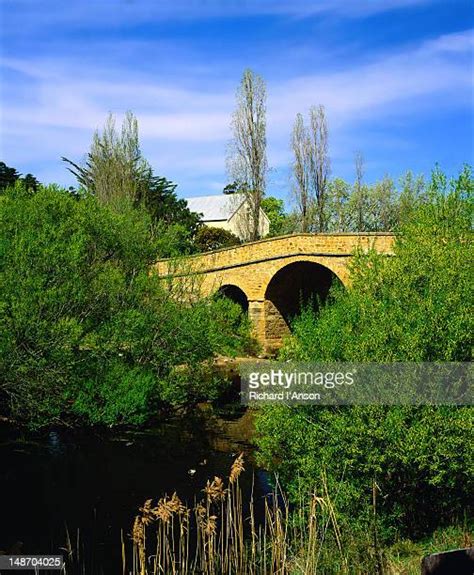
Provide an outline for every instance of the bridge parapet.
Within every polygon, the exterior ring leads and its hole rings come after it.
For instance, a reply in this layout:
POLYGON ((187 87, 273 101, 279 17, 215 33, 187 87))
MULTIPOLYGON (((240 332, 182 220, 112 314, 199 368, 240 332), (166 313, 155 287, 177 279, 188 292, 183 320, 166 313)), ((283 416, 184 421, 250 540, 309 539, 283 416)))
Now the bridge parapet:
MULTIPOLYGON (((297 234, 268 238, 257 241, 190 256, 186 258, 186 265, 195 272, 202 273, 246 265, 254 263, 267 261, 271 259, 295 256, 315 255, 339 257, 344 256, 351 256, 357 247, 364 249, 373 248, 382 253, 391 253, 394 239, 394 235, 390 233, 373 232, 369 233, 306 234, 297 234)), ((166 259, 157 261, 156 268, 159 274, 173 274, 173 269, 168 268, 170 260, 166 259)))

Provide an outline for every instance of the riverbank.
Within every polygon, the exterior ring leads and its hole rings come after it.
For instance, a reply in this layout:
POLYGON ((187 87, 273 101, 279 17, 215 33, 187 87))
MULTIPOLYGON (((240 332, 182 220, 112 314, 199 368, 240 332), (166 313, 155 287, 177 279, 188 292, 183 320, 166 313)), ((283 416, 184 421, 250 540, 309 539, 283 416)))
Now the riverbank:
POLYGON ((246 467, 249 472, 242 486, 245 496, 249 498, 254 476, 256 493, 264 493, 268 488, 265 473, 256 467, 252 458, 253 447, 251 440, 253 425, 251 412, 223 416, 208 404, 202 404, 195 413, 169 420, 158 426, 141 430, 127 429, 52 429, 31 433, 4 423, 0 427, 0 458, 9 463, 0 470, 0 504, 3 519, 0 523, 0 551, 7 552, 65 554, 65 549, 73 548, 89 573, 112 572, 121 570, 121 540, 129 541, 133 517, 146 499, 160 497, 178 490, 182 499, 192 505, 207 481, 216 475, 225 477, 236 453, 244 452, 247 460, 246 467))
MULTIPOLYGON (((278 560, 286 560, 285 568, 300 569, 294 573, 368 573, 367 568, 381 561, 386 575, 419 575, 421 558, 426 554, 471 545, 473 540, 467 525, 440 529, 429 538, 418 541, 400 539, 389 546, 374 550, 372 534, 343 529, 340 533, 332 505, 337 504, 329 493, 323 494, 320 484, 314 495, 304 493, 304 506, 292 506, 292 520, 284 495, 272 498, 267 474, 256 466, 253 457, 253 414, 249 409, 237 412, 234 405, 226 413, 212 408, 211 404, 200 404, 196 413, 164 422, 160 426, 144 429, 51 429, 33 433, 7 425, 0 425, 0 457, 9 464, 0 470, 0 503, 3 520, 0 524, 0 551, 11 553, 55 553, 70 557, 67 574, 99 575, 122 572, 124 552, 128 572, 134 573, 133 558, 138 549, 133 527, 146 501, 151 500, 153 508, 159 505, 159 500, 176 492, 181 503, 194 514, 201 508, 195 503, 206 498, 204 489, 216 476, 223 479, 223 489, 230 488, 229 477, 237 456, 242 452, 244 472, 239 473, 239 522, 247 533, 252 533, 250 505, 259 525, 269 525, 266 539, 243 538, 238 552, 246 553, 247 546, 253 539, 262 554, 266 544, 271 549, 284 546, 285 551, 278 560), (308 557, 316 558, 320 568, 311 563, 306 571, 308 557), (265 501, 270 505, 265 512, 265 501), (275 524, 275 512, 279 518, 275 524)), ((153 539, 156 526, 150 525, 149 534, 153 539)), ((153 556, 155 549, 148 547, 145 554, 153 556)))

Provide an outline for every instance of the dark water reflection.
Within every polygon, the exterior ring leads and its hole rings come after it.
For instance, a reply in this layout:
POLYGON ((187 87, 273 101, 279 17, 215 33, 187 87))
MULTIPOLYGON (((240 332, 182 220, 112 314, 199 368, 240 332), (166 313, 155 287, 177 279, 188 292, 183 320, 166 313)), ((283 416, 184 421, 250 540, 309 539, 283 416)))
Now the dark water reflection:
MULTIPOLYGON (((55 430, 39 434, 26 434, 7 427, 0 428, 0 551, 9 552, 20 550, 24 553, 60 553, 67 541, 66 527, 73 547, 78 546, 88 573, 121 572, 121 529, 126 542, 136 510, 148 498, 158 498, 176 490, 181 498, 192 503, 209 478, 227 475, 235 454, 241 451, 251 454, 249 439, 251 423, 249 414, 232 420, 217 418, 209 413, 200 413, 144 431, 73 431, 55 430)), ((266 475, 253 468, 250 457, 246 463, 246 472, 242 477, 243 491, 249 496, 254 474, 256 499, 267 491, 266 475)))

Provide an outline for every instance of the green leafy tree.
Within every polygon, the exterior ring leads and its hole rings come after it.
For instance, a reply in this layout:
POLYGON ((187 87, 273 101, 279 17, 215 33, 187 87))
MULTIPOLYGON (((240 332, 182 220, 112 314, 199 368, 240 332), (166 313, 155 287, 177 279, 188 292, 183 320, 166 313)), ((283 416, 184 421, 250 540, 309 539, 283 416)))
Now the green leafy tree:
POLYGON ((472 449, 469 442, 474 428, 473 407, 388 407, 377 405, 332 408, 301 406, 295 409, 279 405, 260 409, 256 422, 256 428, 260 462, 277 473, 280 481, 296 501, 302 493, 315 490, 321 494, 325 483, 334 497, 337 510, 337 520, 342 532, 371 532, 373 528, 373 496, 375 487, 377 496, 377 530, 381 541, 385 543, 393 542, 397 537, 424 537, 447 525, 462 524, 466 516, 471 517, 470 499, 473 487, 472 449))
POLYGON ((0 192, 6 190, 7 187, 12 186, 18 181, 22 182, 26 190, 30 193, 36 193, 41 183, 30 172, 23 177, 15 168, 8 167, 4 162, 0 162, 0 192))
POLYGON ((103 203, 112 204, 116 207, 125 201, 134 202, 140 197, 148 183, 151 173, 151 169, 148 163, 144 158, 141 151, 138 132, 138 123, 133 113, 127 112, 120 132, 116 129, 115 118, 110 113, 102 131, 96 131, 84 166, 79 165, 66 158, 62 158, 69 166, 68 168, 77 179, 80 186, 97 197, 103 203))
POLYGON ((166 236, 165 241, 160 243, 162 254, 167 256, 190 252, 193 248, 193 238, 200 224, 199 215, 190 211, 185 200, 177 197, 175 184, 163 177, 153 175, 152 168, 142 154, 139 139, 137 119, 131 112, 127 112, 120 133, 117 129, 113 115, 109 115, 102 131, 94 134, 90 152, 84 165, 80 166, 67 158, 63 158, 78 181, 80 188, 78 196, 84 193, 91 193, 102 203, 121 209, 130 205, 137 207, 144 206, 150 215, 152 224, 158 227, 158 231, 166 236), (173 237, 175 242, 169 243, 173 237))
POLYGON ((24 184, 25 188, 29 191, 33 193, 35 193, 39 190, 40 182, 30 173, 29 173, 24 176, 21 180, 24 184))
POLYGON ((196 234, 194 242, 195 246, 198 251, 204 252, 222 248, 229 247, 240 244, 240 239, 228 230, 209 226, 202 226, 196 234))
POLYGON ((52 185, 33 194, 28 193, 21 181, 0 197, 0 280, 2 287, 0 301, 0 412, 35 427, 67 420, 72 423, 141 424, 166 406, 193 402, 214 395, 217 383, 200 369, 215 353, 238 349, 243 333, 234 334, 234 315, 228 317, 229 307, 211 299, 198 299, 198 293, 172 290, 149 269, 161 248, 162 235, 156 235, 150 216, 143 207, 127 207, 118 211, 89 194, 78 199, 68 192, 52 185), (192 307, 184 304, 192 299, 192 307))
POLYGON ((426 187, 422 176, 415 177, 410 171, 400 178, 398 190, 392 179, 387 176, 371 185, 363 183, 363 161, 360 155, 358 159, 357 176, 356 181, 352 186, 340 178, 336 178, 329 183, 326 217, 329 231, 337 232, 352 231, 393 231, 399 229, 418 205, 426 201, 426 187))
POLYGON ((349 202, 351 191, 350 185, 341 178, 336 178, 328 184, 328 192, 327 213, 326 217, 330 231, 339 232, 344 232, 349 230, 350 223, 349 202))
POLYGON ((195 248, 194 241, 197 233, 201 226, 200 215, 189 210, 186 200, 178 198, 176 192, 177 185, 163 177, 150 176, 147 185, 142 188, 136 199, 135 205, 143 206, 150 215, 156 233, 163 236, 160 245, 160 254, 167 257, 192 252, 195 248))
POLYGON ((365 169, 364 164, 364 158, 361 152, 359 150, 355 155, 355 168, 356 176, 349 202, 349 212, 351 216, 351 230, 358 232, 367 231, 369 225, 367 219, 369 209, 368 186, 363 182, 365 169))
POLYGON ((284 201, 271 196, 268 196, 262 200, 262 209, 268 217, 270 221, 270 225, 269 236, 277 236, 285 233, 285 226, 287 217, 285 212, 284 201))
POLYGON ((142 204, 149 213, 154 222, 160 221, 166 224, 180 224, 184 226, 189 230, 191 235, 195 234, 199 226, 200 219, 199 214, 191 212, 188 208, 186 200, 177 198, 176 189, 177 185, 163 177, 153 176, 150 180, 145 188, 143 188, 137 198, 137 202, 142 204))
POLYGON ((397 209, 396 192, 393 180, 386 175, 382 180, 369 187, 367 200, 368 206, 368 213, 366 217, 366 231, 393 231, 397 226, 397 209))
MULTIPOLYGON (((381 534, 389 537, 397 533, 420 536, 442 525, 463 520, 473 488, 472 441, 474 414, 472 407, 374 406, 357 407, 270 407, 260 412, 257 423, 261 460, 272 468, 276 463, 281 479, 296 493, 300 482, 312 488, 325 476, 334 492, 338 492, 338 506, 342 513, 341 521, 370 525, 372 486, 378 485, 381 534)), ((293 334, 282 352, 282 358, 318 362, 388 362, 471 361, 474 330, 472 308, 474 297, 472 282, 474 256, 471 230, 474 184, 470 169, 466 168, 457 179, 450 181, 438 170, 434 172, 427 193, 427 200, 414 209, 396 239, 393 258, 372 252, 355 256, 351 289, 335 291, 332 304, 322 308, 318 316, 308 308, 293 325, 293 334)))
POLYGON ((426 201, 425 193, 426 191, 426 186, 423 176, 419 176, 415 177, 412 172, 409 171, 400 178, 400 189, 396 208, 397 220, 397 228, 408 220, 420 202, 426 201))

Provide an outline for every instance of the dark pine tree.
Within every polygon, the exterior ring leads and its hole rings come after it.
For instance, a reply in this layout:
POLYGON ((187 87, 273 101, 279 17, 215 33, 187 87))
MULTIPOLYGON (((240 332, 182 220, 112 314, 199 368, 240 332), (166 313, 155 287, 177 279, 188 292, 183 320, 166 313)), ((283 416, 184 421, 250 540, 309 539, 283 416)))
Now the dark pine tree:
POLYGON ((154 221, 162 221, 168 224, 180 224, 188 230, 192 238, 196 232, 200 223, 200 215, 189 210, 186 200, 178 198, 176 194, 176 184, 168 180, 164 177, 156 176, 150 176, 146 186, 143 187, 143 191, 139 201, 143 202, 154 221))
POLYGON ((0 191, 2 191, 10 185, 12 185, 20 178, 21 174, 14 168, 7 166, 4 162, 0 162, 0 191))
POLYGON ((40 182, 30 173, 29 173, 24 176, 21 180, 25 185, 26 189, 33 192, 37 192, 40 182))

